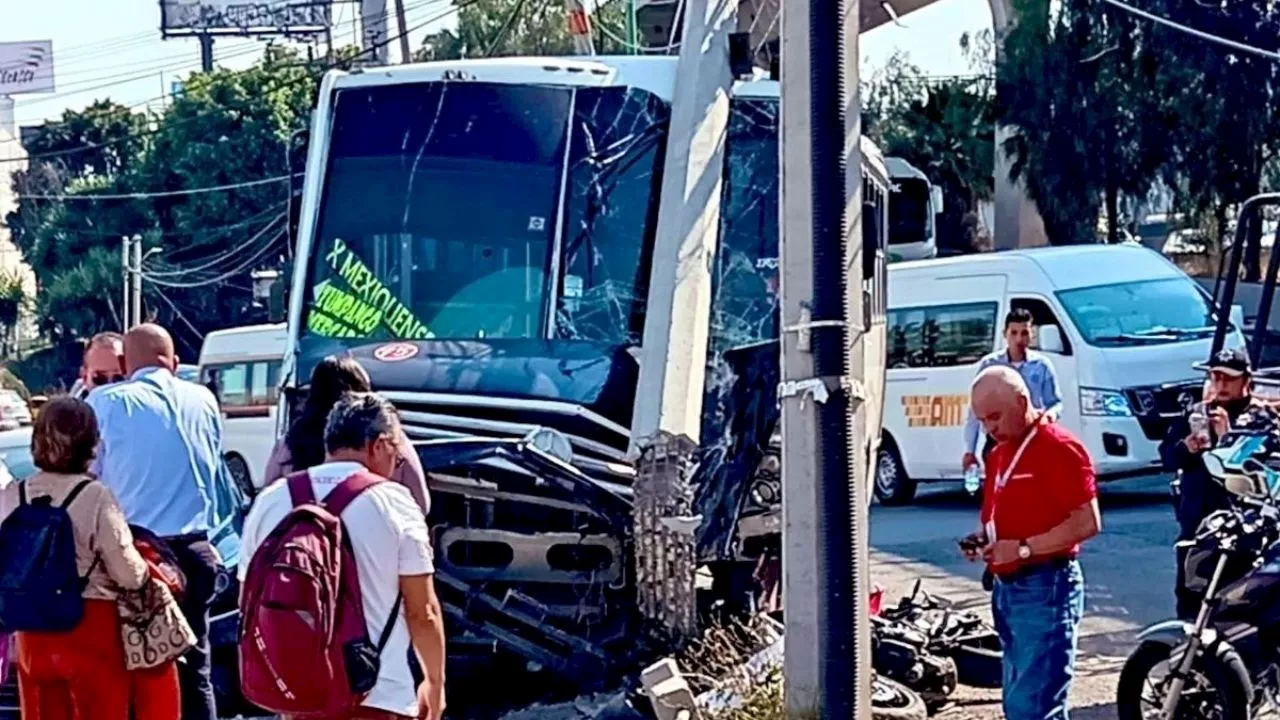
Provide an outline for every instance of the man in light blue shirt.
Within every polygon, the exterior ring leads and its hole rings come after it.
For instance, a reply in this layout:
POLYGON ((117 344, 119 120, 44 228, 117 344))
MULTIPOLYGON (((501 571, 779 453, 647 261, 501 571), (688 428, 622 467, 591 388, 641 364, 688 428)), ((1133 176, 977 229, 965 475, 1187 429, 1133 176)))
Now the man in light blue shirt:
POLYGON ((216 719, 210 674, 208 631, 209 608, 221 562, 209 539, 213 489, 223 466, 221 417, 214 397, 206 387, 177 379, 174 374, 177 362, 170 333, 157 325, 143 324, 128 332, 123 340, 127 380, 96 388, 86 399, 97 415, 101 438, 93 473, 114 492, 129 523, 139 525, 162 537, 173 551, 188 581, 181 607, 198 641, 179 666, 184 720, 212 720, 216 719))
MULTIPOLYGON (((1061 410, 1062 401, 1055 369, 1046 355, 1029 349, 1034 331, 1032 314, 1024 308, 1015 308, 1006 315, 1003 332, 1006 343, 1006 349, 985 356, 978 365, 978 373, 991 366, 1002 365, 1013 368, 1021 375, 1029 390, 1032 405, 1035 409, 1043 411, 1052 419, 1056 419, 1061 410)), ((977 462, 980 455, 984 455, 984 439, 978 420, 970 406, 964 430, 965 450, 962 461, 962 470, 966 471, 977 462)))

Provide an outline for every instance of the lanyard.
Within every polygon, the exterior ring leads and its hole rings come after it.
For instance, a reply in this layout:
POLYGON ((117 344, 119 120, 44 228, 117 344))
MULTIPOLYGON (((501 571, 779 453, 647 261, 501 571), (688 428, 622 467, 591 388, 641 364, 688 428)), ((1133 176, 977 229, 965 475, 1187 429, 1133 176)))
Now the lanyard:
POLYGON ((999 497, 1004 487, 1012 475, 1023 454, 1030 442, 1038 432, 1040 426, 1041 418, 1038 417, 1034 425, 1024 438, 1004 470, 996 475, 992 494, 991 517, 987 524, 987 530, 988 542, 994 542, 997 538, 995 530, 995 516, 999 497))

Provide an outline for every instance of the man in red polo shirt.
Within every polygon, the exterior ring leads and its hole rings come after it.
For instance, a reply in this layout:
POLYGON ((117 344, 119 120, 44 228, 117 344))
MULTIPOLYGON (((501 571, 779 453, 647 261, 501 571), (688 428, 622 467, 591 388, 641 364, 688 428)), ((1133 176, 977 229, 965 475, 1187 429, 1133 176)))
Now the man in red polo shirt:
POLYGON ((998 443, 988 459, 980 529, 961 542, 969 559, 984 558, 995 577, 992 602, 996 627, 1003 645, 1003 705, 1008 720, 1066 720, 1068 695, 1074 673, 1078 626, 1084 611, 1084 581, 1077 558, 1080 543, 1099 533, 1101 525, 1093 466, 1084 446, 1070 432, 1033 409, 1028 390, 1019 373, 1007 367, 990 367, 979 374, 973 383, 971 405, 978 420, 998 443))

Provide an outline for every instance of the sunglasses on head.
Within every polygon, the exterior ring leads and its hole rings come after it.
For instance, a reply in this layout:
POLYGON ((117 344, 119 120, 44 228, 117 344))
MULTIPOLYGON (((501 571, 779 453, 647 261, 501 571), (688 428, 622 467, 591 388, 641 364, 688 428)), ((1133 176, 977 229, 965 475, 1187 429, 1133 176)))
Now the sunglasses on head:
POLYGON ((100 386, 123 381, 126 377, 122 374, 118 373, 113 374, 103 373, 94 373, 91 378, 95 386, 100 386))

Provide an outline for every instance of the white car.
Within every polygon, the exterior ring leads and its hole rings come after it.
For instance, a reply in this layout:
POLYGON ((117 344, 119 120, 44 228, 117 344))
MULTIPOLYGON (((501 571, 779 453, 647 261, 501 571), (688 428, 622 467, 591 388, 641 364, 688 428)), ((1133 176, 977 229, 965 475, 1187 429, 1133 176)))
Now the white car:
POLYGON ((0 428, 11 429, 32 425, 32 417, 28 403, 14 390, 0 390, 0 428))

